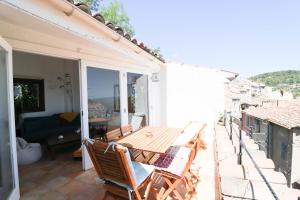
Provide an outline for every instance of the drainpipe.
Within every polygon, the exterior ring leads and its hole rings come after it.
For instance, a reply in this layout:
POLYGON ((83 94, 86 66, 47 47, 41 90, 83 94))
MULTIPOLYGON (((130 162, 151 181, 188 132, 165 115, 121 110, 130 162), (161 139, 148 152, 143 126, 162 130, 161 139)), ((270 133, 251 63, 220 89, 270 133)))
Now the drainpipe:
MULTIPOLYGON (((238 165, 242 165, 242 134, 241 125, 239 128, 239 146, 238 161, 238 165)), ((242 123, 242 118, 240 118, 240 123, 242 123)))

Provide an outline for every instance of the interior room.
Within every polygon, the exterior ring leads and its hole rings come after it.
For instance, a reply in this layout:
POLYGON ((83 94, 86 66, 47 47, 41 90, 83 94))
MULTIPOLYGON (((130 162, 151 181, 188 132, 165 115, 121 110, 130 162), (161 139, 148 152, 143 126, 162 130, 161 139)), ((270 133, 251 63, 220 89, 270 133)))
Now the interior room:
POLYGON ((81 127, 80 104, 79 69, 78 61, 59 58, 17 51, 13 51, 13 78, 15 115, 17 142, 17 154, 19 169, 20 184, 21 196, 28 194, 36 187, 41 187, 45 184, 53 179, 65 177, 73 173, 82 172, 82 163, 81 158, 77 158, 74 152, 80 148, 81 144, 81 127))

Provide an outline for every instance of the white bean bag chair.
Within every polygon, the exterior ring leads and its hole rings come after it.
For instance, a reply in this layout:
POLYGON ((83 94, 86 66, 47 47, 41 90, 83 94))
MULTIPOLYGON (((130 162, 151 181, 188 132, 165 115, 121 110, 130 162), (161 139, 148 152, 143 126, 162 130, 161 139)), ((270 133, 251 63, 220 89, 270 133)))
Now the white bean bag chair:
POLYGON ((41 159, 42 155, 42 151, 41 146, 39 143, 27 143, 24 139, 20 138, 17 138, 17 154, 18 164, 21 165, 27 165, 35 162, 41 159))

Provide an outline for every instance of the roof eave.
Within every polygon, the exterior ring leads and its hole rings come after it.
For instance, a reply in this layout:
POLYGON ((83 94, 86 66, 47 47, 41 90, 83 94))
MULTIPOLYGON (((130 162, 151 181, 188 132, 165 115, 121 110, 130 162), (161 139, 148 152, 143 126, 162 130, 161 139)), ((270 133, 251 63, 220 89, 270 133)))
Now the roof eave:
POLYGON ((111 39, 116 42, 119 42, 132 50, 136 53, 141 55, 158 64, 163 64, 166 62, 161 58, 159 58, 153 55, 149 52, 130 41, 123 36, 125 35, 121 35, 107 26, 103 23, 100 22, 87 13, 83 11, 75 5, 65 0, 58 1, 56 0, 49 0, 50 3, 63 12, 68 16, 74 16, 83 21, 90 24, 92 26, 111 39))

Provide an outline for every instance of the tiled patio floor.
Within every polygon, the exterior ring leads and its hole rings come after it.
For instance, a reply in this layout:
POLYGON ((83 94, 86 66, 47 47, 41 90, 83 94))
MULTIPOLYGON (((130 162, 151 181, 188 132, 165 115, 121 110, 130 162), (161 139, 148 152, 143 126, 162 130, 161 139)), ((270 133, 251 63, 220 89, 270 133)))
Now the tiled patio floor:
POLYGON ((51 160, 46 157, 34 164, 22 167, 19 168, 20 185, 21 199, 28 199, 32 200, 37 199, 53 200, 68 199, 102 199, 105 192, 102 184, 97 184, 96 181, 97 176, 94 169, 89 170, 85 172, 82 171, 82 162, 79 160, 73 160, 70 153, 66 154, 58 155, 56 160, 51 160))

